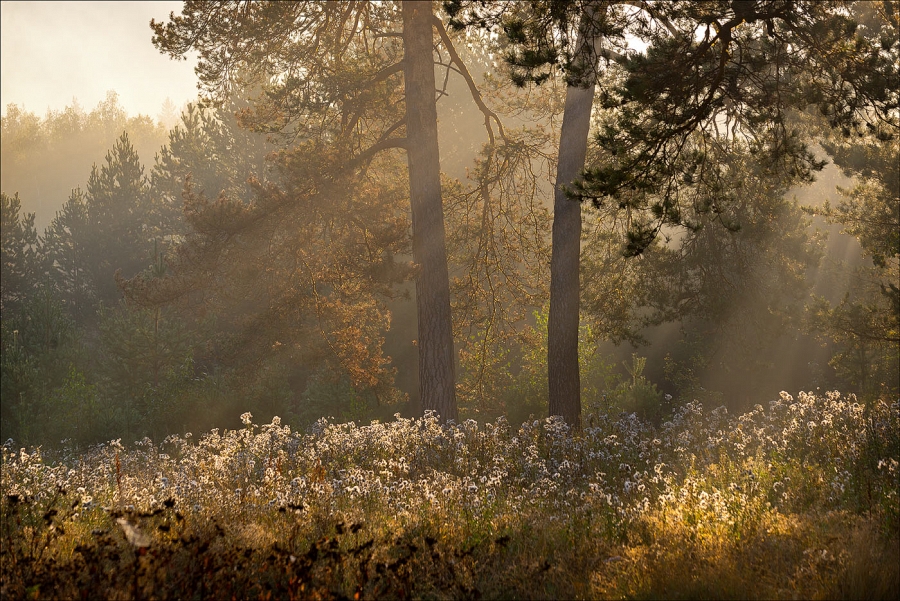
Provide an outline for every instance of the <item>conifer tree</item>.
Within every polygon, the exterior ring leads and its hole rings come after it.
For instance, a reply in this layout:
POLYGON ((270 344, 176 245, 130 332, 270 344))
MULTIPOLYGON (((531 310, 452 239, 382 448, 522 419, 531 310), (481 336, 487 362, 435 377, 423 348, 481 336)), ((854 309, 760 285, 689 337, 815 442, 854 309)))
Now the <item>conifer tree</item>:
POLYGON ((8 320, 11 311, 15 311, 35 287, 37 236, 34 224, 35 214, 21 214, 21 203, 17 193, 11 197, 4 193, 0 193, 0 229, 2 236, 0 266, 0 311, 8 320))
POLYGON ((152 156, 165 141, 167 131, 142 114, 129 117, 123 109, 115 92, 111 91, 93 110, 86 111, 76 100, 61 110, 49 110, 43 118, 10 104, 2 121, 2 135, 0 139, 0 181, 4 190, 17 190, 24 202, 23 208, 36 214, 36 226, 40 232, 47 226, 74 186, 84 187, 92 165, 101 161, 123 131, 128 131, 130 141, 140 156, 152 156))
POLYGON ((84 243, 89 235, 86 198, 80 188, 75 188, 66 202, 45 230, 40 240, 40 253, 42 268, 42 276, 50 288, 76 322, 82 324, 86 323, 96 310, 97 292, 89 272, 87 252, 84 243))
POLYGON ((184 189, 188 178, 193 191, 215 199, 222 191, 229 197, 247 204, 253 200, 254 190, 248 181, 252 176, 263 182, 273 174, 265 159, 266 154, 274 149, 274 145, 266 143, 265 135, 239 126, 236 115, 240 110, 247 107, 231 97, 227 102, 215 107, 202 107, 195 103, 189 104, 178 123, 170 130, 167 143, 157 155, 151 175, 152 190, 154 201, 166 207, 175 221, 168 229, 173 234, 177 228, 183 230, 184 189))
POLYGON ((125 277, 132 277, 152 263, 153 241, 160 236, 159 217, 151 203, 148 181, 138 156, 130 142, 127 133, 123 133, 106 156, 105 164, 93 168, 86 187, 85 204, 88 228, 81 242, 87 258, 87 268, 100 302, 108 306, 115 305, 121 296, 113 276, 120 270, 125 277))

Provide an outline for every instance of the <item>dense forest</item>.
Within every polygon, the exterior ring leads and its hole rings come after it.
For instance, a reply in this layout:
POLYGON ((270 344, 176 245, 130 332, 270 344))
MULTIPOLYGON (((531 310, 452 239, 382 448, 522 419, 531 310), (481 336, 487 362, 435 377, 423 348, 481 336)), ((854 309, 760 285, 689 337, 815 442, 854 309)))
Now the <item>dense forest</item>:
MULTIPOLYGON (((726 596, 746 593, 743 569, 728 543, 756 549, 767 596, 893 595, 900 580, 861 574, 862 589, 833 589, 863 563, 840 563, 841 549, 806 557, 802 541, 838 540, 853 556, 860 536, 889 542, 868 550, 879 561, 896 556, 900 371, 900 14, 895 3, 786 0, 584 2, 186 2, 182 13, 151 24, 153 45, 174 59, 196 52, 200 97, 180 110, 168 102, 157 117, 128 116, 114 92, 89 112, 76 103, 42 117, 10 104, 2 117, 2 407, 4 538, 36 506, 29 544, 5 551, 3 597, 44 593, 53 581, 34 549, 61 545, 62 519, 102 524, 99 506, 122 527, 95 534, 94 560, 111 563, 120 542, 141 551, 153 546, 143 530, 158 529, 163 573, 224 540, 235 554, 214 557, 263 572, 272 586, 216 578, 198 596, 307 596, 726 596), (669 585, 684 539, 703 560, 694 579, 669 585), (212 534, 211 525, 230 522, 280 534, 212 534), (560 516, 527 533, 514 524, 524 506, 528 515, 560 516), (195 524, 224 497, 231 499, 192 532, 183 517, 193 505, 195 524), (518 580, 498 582, 492 562, 502 560, 518 580), (776 530, 787 545, 763 561, 776 530), (599 581, 580 582, 577 572, 596 569, 599 581), (592 543, 572 536, 577 527, 598 536, 592 543), (281 563, 306 572, 288 582, 281 563), (709 580, 724 563, 730 581, 709 580), (777 562, 800 570, 786 577, 777 562)), ((142 589, 107 572, 92 575, 114 596, 181 596, 189 585, 143 572, 142 589)), ((61 598, 90 584, 74 578, 51 586, 61 598)))

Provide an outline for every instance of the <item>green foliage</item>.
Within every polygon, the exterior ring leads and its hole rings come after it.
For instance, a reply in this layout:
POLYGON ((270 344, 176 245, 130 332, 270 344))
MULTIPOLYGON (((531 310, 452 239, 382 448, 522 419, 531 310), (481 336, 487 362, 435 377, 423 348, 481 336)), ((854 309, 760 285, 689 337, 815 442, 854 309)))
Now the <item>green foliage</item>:
POLYGON ((26 353, 24 346, 19 339, 18 329, 9 328, 4 321, 2 328, 2 358, 0 358, 0 408, 4 417, 0 422, 0 436, 5 440, 10 438, 27 439, 25 432, 27 411, 38 388, 40 376, 35 360, 26 353))
POLYGON ((810 325, 818 331, 823 339, 836 342, 836 349, 829 362, 839 378, 848 385, 858 390, 863 398, 872 399, 896 394, 900 387, 900 348, 892 332, 896 332, 892 309, 884 306, 884 298, 864 284, 854 291, 847 293, 836 307, 823 298, 813 298, 807 308, 810 325))
POLYGON ((151 264, 154 240, 161 237, 160 225, 162 221, 152 202, 148 182, 138 156, 130 142, 127 133, 123 133, 106 156, 105 165, 93 166, 86 190, 86 213, 89 230, 83 239, 77 241, 87 255, 88 272, 101 303, 107 306, 114 306, 121 296, 113 275, 121 270, 123 277, 132 277, 151 264))
POLYGON ((92 318, 97 306, 97 291, 90 275, 90 261, 85 244, 91 233, 85 197, 80 188, 75 188, 71 193, 67 201, 45 230, 40 242, 40 256, 42 267, 42 275, 56 296, 66 308, 69 315, 79 323, 87 323, 92 318))
MULTIPOLYGON (((664 236, 643 252, 640 259, 617 259, 616 238, 628 224, 615 206, 604 206, 588 214, 599 219, 584 249, 584 310, 596 321, 613 325, 623 323, 639 334, 643 326, 679 321, 681 339, 669 345, 668 378, 685 399, 729 399, 730 407, 741 406, 756 382, 773 380, 781 362, 792 358, 779 353, 805 331, 803 307, 812 286, 807 274, 819 264, 824 246, 795 200, 787 198, 793 178, 770 167, 741 140, 720 141, 705 151, 710 164, 692 175, 691 186, 682 190, 685 205, 680 217, 685 229, 668 228, 664 236)), ((628 207, 625 212, 637 212, 637 207, 628 207)))
POLYGON ((887 394, 896 394, 900 387, 900 236, 900 138, 897 134, 885 141, 874 131, 849 139, 827 131, 823 133, 821 123, 813 121, 811 125, 823 136, 823 146, 846 175, 855 178, 852 188, 838 188, 840 200, 834 207, 827 200, 822 207, 806 207, 807 211, 843 227, 842 233, 854 236, 871 262, 870 266, 858 267, 849 280, 853 283, 836 305, 823 298, 813 298, 807 307, 810 326, 824 339, 837 343, 830 363, 844 383, 855 388, 868 399, 887 394))
POLYGON ((616 403, 623 411, 636 413, 643 420, 649 421, 655 424, 659 424, 672 413, 671 396, 666 397, 657 389, 656 385, 648 381, 643 374, 647 359, 634 354, 631 366, 624 364, 631 381, 625 380, 613 394, 616 403))
POLYGON ((66 313, 58 299, 46 288, 41 288, 29 298, 27 303, 20 315, 4 323, 16 329, 23 348, 40 362, 42 368, 51 369, 74 359, 77 354, 78 334, 76 325, 66 313))
POLYGON ((23 215, 18 193, 11 197, 0 192, 0 255, 0 312, 7 318, 22 304, 35 285, 37 235, 34 224, 35 217, 33 213, 23 215))
MULTIPOLYGON (((517 340, 517 345, 508 344, 503 352, 492 351, 487 356, 488 364, 481 364, 479 355, 464 355, 461 364, 463 371, 460 378, 460 388, 464 391, 474 380, 476 370, 485 370, 479 375, 487 385, 477 395, 471 393, 460 395, 463 416, 485 421, 503 416, 514 426, 547 412, 547 337, 548 313, 546 309, 533 313, 534 324, 526 327, 517 340)), ((643 419, 651 419, 658 423, 671 411, 671 407, 656 387, 642 375, 647 360, 634 354, 631 365, 623 363, 625 374, 616 368, 610 357, 600 351, 599 346, 604 340, 595 334, 595 326, 589 322, 583 322, 579 332, 579 359, 582 393, 587 413, 597 415, 616 415, 622 412, 636 413, 643 419)))
POLYGON ((372 391, 354 389, 348 377, 322 371, 310 377, 306 388, 303 392, 296 407, 296 423, 302 427, 307 427, 323 417, 343 422, 367 423, 376 418, 384 419, 391 416, 391 406, 397 404, 396 391, 393 397, 378 398, 372 391))
POLYGON ((169 133, 168 142, 157 155, 151 175, 152 190, 155 205, 161 213, 160 218, 167 236, 187 234, 182 216, 186 186, 195 194, 202 194, 209 198, 218 198, 220 194, 249 205, 255 194, 249 180, 264 182, 275 175, 265 160, 266 154, 275 148, 267 143, 264 135, 239 127, 236 114, 245 107, 232 97, 225 107, 205 108, 190 103, 176 125, 169 133))
POLYGON ((160 309, 148 310, 120 305, 114 309, 101 309, 99 328, 99 352, 95 372, 105 395, 129 412, 128 421, 133 422, 122 433, 156 433, 180 429, 186 413, 193 409, 179 401, 179 390, 194 378, 193 353, 189 330, 172 315, 160 309))
POLYGON ((45 441, 52 446, 68 446, 83 448, 128 431, 126 428, 128 424, 127 403, 110 403, 102 397, 97 385, 88 383, 84 373, 71 366, 63 383, 47 393, 36 402, 29 413, 28 420, 32 435, 23 438, 27 439, 45 441))
POLYGON ((59 302, 48 289, 42 288, 28 298, 18 314, 3 319, 2 326, 2 376, 3 436, 18 439, 31 444, 38 444, 44 440, 46 423, 42 419, 43 407, 54 390, 64 385, 72 366, 83 362, 80 353, 82 347, 76 327, 59 302))
POLYGON ((664 369, 666 380, 672 384, 678 392, 678 397, 685 400, 698 401, 707 406, 718 406, 724 403, 724 395, 721 391, 713 390, 707 390, 702 384, 702 374, 707 373, 710 366, 710 356, 708 352, 704 352, 700 338, 691 340, 682 340, 680 344, 681 357, 677 360, 673 358, 672 354, 667 354, 664 360, 664 369))
POLYGON ((40 248, 42 270, 53 288, 64 301, 72 316, 82 323, 89 321, 101 304, 114 307, 121 296, 114 275, 121 270, 126 277, 133 276, 150 264, 155 240, 163 237, 163 217, 152 201, 148 182, 143 173, 143 168, 127 134, 123 133, 107 154, 105 165, 94 165, 84 194, 79 187, 72 191, 68 200, 49 225, 41 239, 40 248))

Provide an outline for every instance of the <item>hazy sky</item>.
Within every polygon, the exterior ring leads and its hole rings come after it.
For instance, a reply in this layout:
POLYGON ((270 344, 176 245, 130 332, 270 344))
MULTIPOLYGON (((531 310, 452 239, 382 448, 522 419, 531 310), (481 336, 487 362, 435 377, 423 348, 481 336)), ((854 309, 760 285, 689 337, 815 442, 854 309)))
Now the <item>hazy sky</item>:
POLYGON ((0 73, 0 102, 4 116, 8 104, 15 103, 41 116, 49 109, 60 110, 76 98, 85 110, 91 110, 105 97, 108 90, 115 90, 129 115, 145 114, 155 118, 160 113, 163 102, 169 96, 178 108, 196 96, 196 78, 193 71, 194 61, 174 61, 158 52, 151 44, 150 19, 165 20, 171 11, 180 13, 182 2, 23 2, 1 1, 2 51, 2 69, 0 73))

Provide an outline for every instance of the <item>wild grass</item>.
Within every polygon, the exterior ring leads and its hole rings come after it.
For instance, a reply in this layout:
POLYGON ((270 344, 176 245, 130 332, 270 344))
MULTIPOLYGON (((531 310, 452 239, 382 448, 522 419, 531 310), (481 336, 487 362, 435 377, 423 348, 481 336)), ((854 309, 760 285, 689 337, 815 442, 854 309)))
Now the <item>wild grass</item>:
POLYGON ((533 420, 514 431, 503 419, 483 425, 473 421, 442 427, 434 415, 361 426, 320 421, 309 431, 297 434, 276 420, 260 427, 245 413, 243 429, 140 441, 126 447, 118 440, 72 455, 3 447, 0 510, 0 594, 4 599, 407 598, 786 598, 896 598, 900 592, 900 468, 900 413, 897 402, 860 405, 853 396, 782 393, 781 398, 738 417, 690 403, 657 429, 631 415, 592 417, 583 431, 571 434, 560 420, 533 420))

